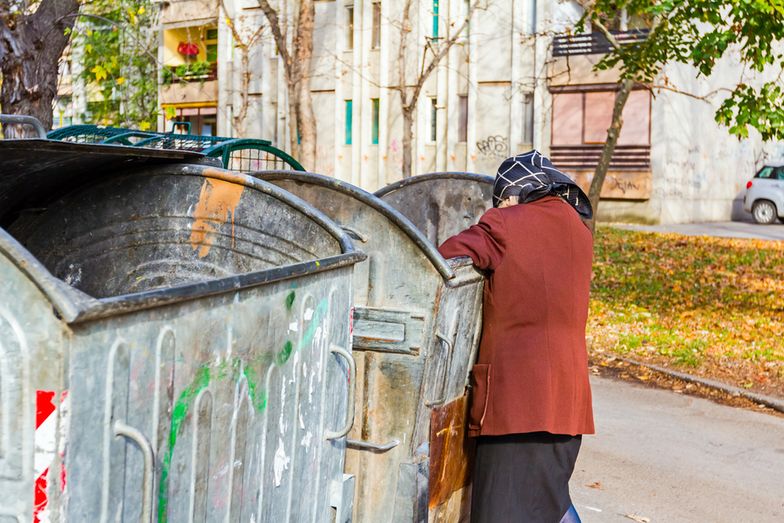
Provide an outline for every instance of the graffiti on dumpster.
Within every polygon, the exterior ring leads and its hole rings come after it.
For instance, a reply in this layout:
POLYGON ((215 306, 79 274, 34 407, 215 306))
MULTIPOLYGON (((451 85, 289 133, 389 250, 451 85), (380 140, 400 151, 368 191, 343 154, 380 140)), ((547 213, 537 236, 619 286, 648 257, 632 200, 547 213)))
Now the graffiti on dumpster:
POLYGON ((190 242, 193 250, 198 252, 198 257, 203 258, 208 255, 214 241, 216 230, 230 218, 232 223, 232 239, 234 235, 234 214, 244 189, 244 185, 219 179, 205 178, 200 193, 199 200, 193 214, 194 221, 191 229, 190 242))
MULTIPOLYGON (((168 481, 177 440, 188 414, 199 396, 212 382, 227 380, 235 381, 244 378, 246 382, 248 399, 256 412, 261 413, 266 410, 268 402, 268 393, 261 385, 261 379, 253 368, 240 358, 234 357, 229 362, 225 360, 218 364, 205 364, 197 370, 193 380, 180 394, 173 407, 167 449, 162 461, 159 486, 158 522, 167 522, 168 494, 168 481)), ((323 298, 314 309, 310 308, 305 309, 303 317, 307 327, 296 346, 288 339, 277 354, 273 362, 279 367, 285 365, 293 354, 310 345, 324 331, 320 321, 327 315, 328 299, 323 298)), ((285 307, 291 312, 296 295, 294 291, 290 291, 285 300, 285 307)), ((289 328, 289 333, 298 330, 289 328)))

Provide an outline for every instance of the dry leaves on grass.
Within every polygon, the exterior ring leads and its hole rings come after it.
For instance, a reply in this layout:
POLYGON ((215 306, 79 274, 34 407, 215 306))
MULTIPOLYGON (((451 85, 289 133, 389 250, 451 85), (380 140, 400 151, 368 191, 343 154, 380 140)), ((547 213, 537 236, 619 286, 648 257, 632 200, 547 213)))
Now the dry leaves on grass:
POLYGON ((617 353, 648 362, 683 368, 690 372, 728 381, 738 386, 784 396, 784 298, 784 242, 696 237, 627 231, 604 227, 597 231, 591 307, 588 330, 593 354, 617 353))

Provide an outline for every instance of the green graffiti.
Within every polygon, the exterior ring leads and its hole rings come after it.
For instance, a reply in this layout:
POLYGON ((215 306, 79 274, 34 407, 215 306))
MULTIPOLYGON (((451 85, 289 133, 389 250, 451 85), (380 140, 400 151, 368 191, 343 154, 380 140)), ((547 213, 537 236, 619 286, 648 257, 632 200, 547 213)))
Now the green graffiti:
POLYGON ((179 396, 172 412, 168 445, 168 449, 162 462, 159 492, 158 522, 166 522, 167 518, 167 512, 168 498, 167 493, 169 472, 174 449, 179 432, 187 415, 194 398, 203 390, 207 387, 210 381, 210 368, 206 366, 198 370, 194 379, 190 386, 186 387, 179 396))
MULTIPOLYGON (((230 361, 221 361, 212 372, 209 363, 198 369, 192 383, 181 392, 173 408, 167 450, 162 460, 159 487, 158 521, 163 523, 167 522, 168 494, 168 479, 175 447, 180 432, 194 400, 213 380, 235 379, 241 371, 246 378, 249 398, 253 407, 259 412, 264 412, 268 403, 268 392, 260 388, 261 380, 256 372, 239 358, 234 358, 230 361)), ((288 361, 293 353, 311 344, 322 318, 327 310, 328 300, 324 299, 318 305, 300 341, 295 349, 291 341, 287 341, 274 360, 280 367, 288 361)), ((295 299, 294 290, 286 297, 286 307, 291 308, 295 299)))
POLYGON ((267 392, 263 390, 259 390, 258 385, 259 381, 257 373, 250 367, 247 366, 243 368, 243 373, 246 378, 248 389, 248 394, 251 401, 252 405, 257 411, 261 412, 265 410, 267 405, 267 392))
POLYGON ((293 306, 295 299, 296 295, 294 290, 290 291, 285 300, 285 303, 287 310, 291 310, 293 306))
POLYGON ((284 345, 283 349, 278 353, 276 360, 278 365, 280 366, 286 363, 290 357, 293 350, 293 345, 291 341, 287 340, 284 345))

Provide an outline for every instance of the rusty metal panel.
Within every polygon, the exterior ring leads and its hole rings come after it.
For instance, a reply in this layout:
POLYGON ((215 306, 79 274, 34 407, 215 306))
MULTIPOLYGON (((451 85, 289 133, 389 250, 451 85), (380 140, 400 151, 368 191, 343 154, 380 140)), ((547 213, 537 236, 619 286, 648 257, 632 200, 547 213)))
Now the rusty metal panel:
POLYGON ((403 214, 421 230, 432 244, 439 245, 449 237, 476 223, 485 211, 492 206, 492 197, 493 177, 474 173, 455 172, 425 174, 411 177, 389 185, 378 190, 375 194, 403 214))
POLYGON ((359 521, 419 521, 428 519, 428 452, 431 409, 463 395, 469 368, 478 347, 482 285, 483 280, 468 261, 444 260, 429 240, 403 215, 375 196, 339 180, 309 173, 263 172, 254 174, 297 195, 323 211, 346 230, 369 257, 354 267, 354 348, 357 358, 359 387, 356 400, 357 421, 349 441, 346 471, 356 475, 355 519, 359 521))
POLYGON ((197 165, 148 166, 135 172, 106 173, 105 180, 77 188, 76 196, 43 199, 46 205, 34 213, 17 214, 11 226, 21 243, 0 228, 0 399, 3 409, 0 413, 0 516, 29 521, 36 514, 73 521, 160 520, 325 521, 350 512, 352 479, 343 473, 346 436, 353 420, 353 388, 357 383, 349 333, 353 264, 365 258, 355 251, 348 236, 317 210, 276 187, 248 177, 197 165), (38 445, 41 406, 50 405, 55 422, 38 445), (155 261, 148 271, 130 272, 143 258, 155 261), (35 475, 44 464, 43 483, 35 475), (22 246, 29 246, 44 264, 22 246), (299 237, 306 248, 289 239, 299 237))
MULTIPOLYGON (((437 521, 444 518, 441 514, 451 508, 444 506, 455 493, 466 487, 469 483, 475 448, 473 439, 467 437, 466 423, 468 402, 466 395, 432 411, 430 429, 429 507, 433 513, 433 519, 437 521)), ((466 504, 460 503, 461 508, 466 504)), ((445 519, 446 522, 454 519, 445 519)))

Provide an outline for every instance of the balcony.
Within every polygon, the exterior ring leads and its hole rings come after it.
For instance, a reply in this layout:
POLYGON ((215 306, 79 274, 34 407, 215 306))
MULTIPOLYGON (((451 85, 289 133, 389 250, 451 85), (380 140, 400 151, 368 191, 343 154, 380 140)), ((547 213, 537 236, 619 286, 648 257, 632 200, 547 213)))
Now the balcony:
MULTIPOLYGON (((602 33, 598 32, 569 35, 560 35, 553 38, 553 57, 596 54, 604 54, 608 53, 614 49, 612 45, 602 33)), ((636 29, 627 31, 612 31, 611 33, 621 45, 627 45, 641 42, 647 39, 649 30, 645 29, 636 29)))

